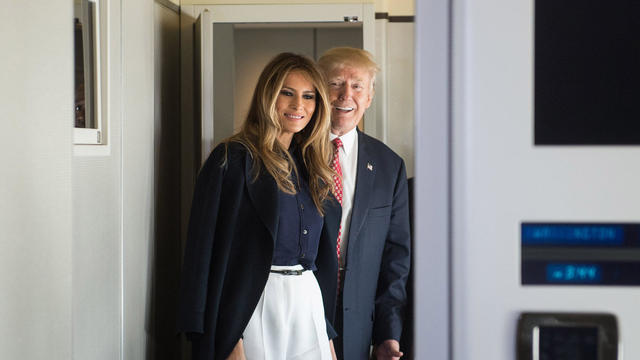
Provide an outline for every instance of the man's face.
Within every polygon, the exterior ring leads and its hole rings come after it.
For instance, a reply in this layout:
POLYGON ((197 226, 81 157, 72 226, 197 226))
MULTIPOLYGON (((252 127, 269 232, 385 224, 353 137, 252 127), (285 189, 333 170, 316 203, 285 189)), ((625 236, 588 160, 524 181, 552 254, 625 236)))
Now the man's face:
POLYGON ((373 96, 370 74, 366 69, 348 66, 336 67, 336 68, 328 74, 329 84, 329 99, 332 107, 331 122, 332 132, 336 135, 342 135, 355 128, 363 116, 365 111, 371 104, 373 96))

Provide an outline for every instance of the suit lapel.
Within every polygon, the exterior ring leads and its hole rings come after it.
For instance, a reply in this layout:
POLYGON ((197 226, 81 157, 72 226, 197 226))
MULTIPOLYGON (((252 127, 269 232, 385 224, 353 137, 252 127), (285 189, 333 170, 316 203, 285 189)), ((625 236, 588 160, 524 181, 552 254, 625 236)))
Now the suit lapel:
POLYGON ((348 254, 352 248, 354 241, 358 236, 365 219, 372 193, 376 169, 374 162, 369 153, 367 139, 358 130, 358 152, 357 169, 355 191, 349 234, 348 254))
MULTIPOLYGON (((258 213, 260 218, 270 232, 273 241, 275 242, 277 231, 279 216, 278 218, 279 211, 278 190, 276 182, 270 174, 262 167, 259 177, 253 182, 254 178, 252 168, 252 159, 248 154, 245 161, 245 181, 249 196, 258 213)), ((243 226, 243 224, 238 225, 243 226)))

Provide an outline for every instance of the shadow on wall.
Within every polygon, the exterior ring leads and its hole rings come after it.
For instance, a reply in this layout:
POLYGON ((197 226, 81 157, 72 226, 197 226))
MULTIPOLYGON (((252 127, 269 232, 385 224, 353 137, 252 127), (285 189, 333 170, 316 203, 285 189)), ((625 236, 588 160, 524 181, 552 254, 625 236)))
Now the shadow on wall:
POLYGON ((182 359, 182 343, 176 332, 176 314, 181 264, 181 152, 180 93, 179 13, 155 2, 154 7, 155 46, 154 101, 154 145, 155 149, 154 170, 155 199, 154 210, 154 241, 151 256, 150 281, 147 304, 146 329, 148 336, 146 359, 182 359))

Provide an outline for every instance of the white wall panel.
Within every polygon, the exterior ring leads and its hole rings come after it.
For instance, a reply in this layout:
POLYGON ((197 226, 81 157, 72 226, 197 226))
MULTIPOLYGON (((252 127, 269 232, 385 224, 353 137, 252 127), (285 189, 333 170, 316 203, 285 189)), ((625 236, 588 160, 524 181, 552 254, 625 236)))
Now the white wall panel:
POLYGON ((455 8, 454 77, 454 180, 454 359, 514 359, 516 319, 521 311, 610 311, 618 316, 626 359, 640 358, 640 324, 637 310, 640 288, 634 287, 520 286, 520 240, 519 227, 521 221, 639 221, 640 192, 637 185, 640 181, 639 149, 635 147, 533 147, 533 1, 484 0, 459 2, 455 8))
POLYGON ((152 248, 154 236, 154 209, 155 205, 154 190, 154 103, 153 0, 122 2, 122 165, 122 224, 123 258, 123 358, 127 360, 144 359, 149 339, 149 305, 151 301, 151 276, 152 248))
POLYGON ((417 359, 452 359, 451 337, 452 331, 451 316, 451 227, 451 201, 450 152, 451 140, 450 127, 451 117, 450 94, 451 87, 450 68, 450 0, 434 0, 416 2, 415 35, 415 149, 414 236, 413 256, 415 306, 415 350, 417 359))
MULTIPOLYGON (((149 0, 142 2, 104 2, 108 7, 108 83, 105 100, 110 130, 107 151, 72 151, 73 83, 72 1, 66 6, 40 1, 12 4, 2 14, 2 42, 7 53, 0 58, 2 68, 18 70, 7 72, 0 88, 1 99, 0 148, 2 153, 0 223, 0 281, 3 289, 0 302, 0 359, 142 359, 147 358, 149 329, 154 316, 150 304, 159 290, 152 287, 153 246, 157 244, 155 223, 165 215, 156 205, 168 197, 156 197, 156 191, 164 186, 179 194, 179 186, 164 181, 158 172, 180 173, 164 167, 166 157, 155 150, 170 148, 159 134, 178 124, 177 107, 154 109, 154 83, 162 89, 177 89, 177 80, 173 84, 155 83, 154 78, 154 2, 149 0), (157 119, 170 119, 170 124, 157 119)), ((176 40, 165 53, 179 53, 176 40)), ((179 249, 179 236, 174 225, 175 244, 179 249)), ((176 20, 172 32, 178 38, 176 20)), ((179 97, 174 92, 172 99, 177 102, 179 97)), ((169 162, 179 168, 178 161, 169 162)), ((178 204, 177 198, 167 202, 178 204)), ((172 276, 158 275, 166 280, 172 276)))
POLYGON ((109 128, 107 141, 108 145, 74 145, 73 170, 73 351, 73 359, 115 359, 121 356, 121 318, 122 314, 121 265, 122 258, 121 237, 121 113, 120 2, 102 2, 103 66, 103 115, 109 128))
POLYGON ((73 77, 72 2, 60 3, 38 0, 26 2, 12 2, 5 4, 0 16, 0 41, 3 47, 0 65, 2 72, 0 86, 0 194, 0 341, 0 359, 70 359, 72 351, 71 291, 72 281, 72 244, 71 166, 73 106, 74 102, 73 77))

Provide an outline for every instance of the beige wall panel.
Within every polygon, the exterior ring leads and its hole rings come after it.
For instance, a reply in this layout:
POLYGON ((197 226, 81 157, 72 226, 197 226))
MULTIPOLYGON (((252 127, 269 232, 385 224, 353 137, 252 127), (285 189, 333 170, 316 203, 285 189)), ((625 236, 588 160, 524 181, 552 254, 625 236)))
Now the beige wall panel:
POLYGON ((374 3, 374 0, 293 0, 289 1, 283 0, 280 1, 268 0, 197 0, 182 0, 180 5, 223 5, 230 4, 228 5, 251 4, 357 4, 374 3))
POLYGON ((388 13, 389 9, 389 0, 375 0, 375 12, 378 13, 388 13))
MULTIPOLYGON (((286 1, 264 0, 239 0, 235 1, 231 0, 182 0, 180 5, 196 5, 249 4, 346 4, 344 3, 358 4, 375 3, 375 12, 383 12, 393 16, 413 16, 415 13, 415 0, 296 0, 286 1)), ((179 0, 168 0, 175 3, 179 0)))
POLYGON ((413 16, 415 13, 415 0, 389 0, 388 3, 388 12, 390 16, 413 16))
POLYGON ((415 4, 415 0, 375 0, 375 11, 378 13, 387 13, 391 16, 411 16, 415 14, 415 9, 414 11, 415 4))
POLYGON ((414 23, 395 23, 387 23, 387 66, 388 122, 387 127, 388 145, 404 159, 407 166, 407 176, 412 177, 414 173, 414 67, 414 23))
MULTIPOLYGON (((377 137, 381 141, 387 143, 388 138, 387 130, 388 126, 387 93, 387 31, 388 21, 379 19, 375 21, 375 45, 376 51, 373 55, 378 66, 379 70, 376 77, 374 102, 372 103, 372 107, 375 107, 377 116, 376 122, 380 120, 380 118, 384 118, 377 137)), ((367 126, 372 122, 370 117, 369 117, 365 113, 365 117, 361 123, 366 122, 367 126)))

